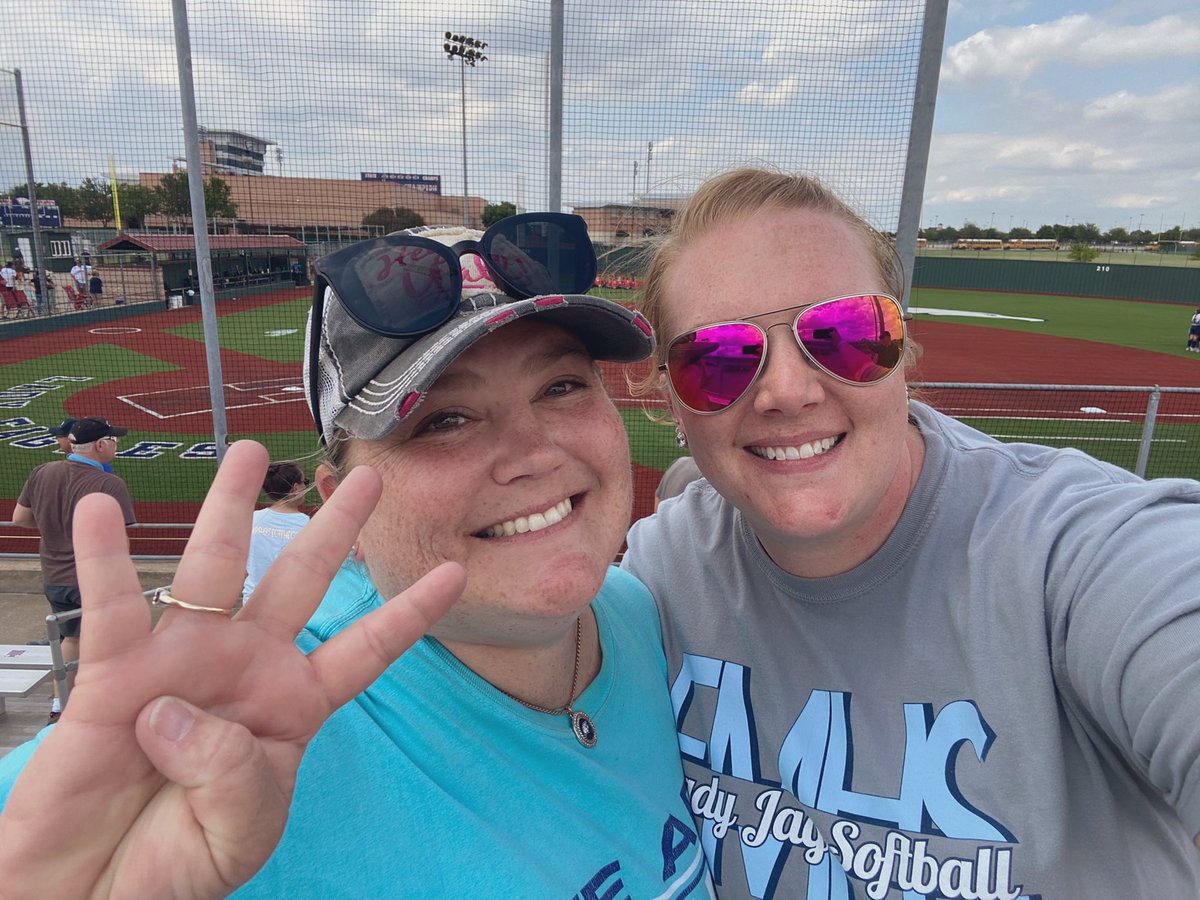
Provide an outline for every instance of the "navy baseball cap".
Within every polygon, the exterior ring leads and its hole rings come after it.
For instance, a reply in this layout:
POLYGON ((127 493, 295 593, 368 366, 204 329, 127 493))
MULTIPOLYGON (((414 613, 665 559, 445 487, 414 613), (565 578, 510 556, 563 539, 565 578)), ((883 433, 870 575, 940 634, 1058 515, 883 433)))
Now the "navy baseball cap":
POLYGON ((128 429, 112 425, 105 419, 101 417, 89 417, 75 421, 70 430, 70 438, 73 444, 87 444, 106 437, 116 437, 128 434, 128 429))
POLYGON ((51 427, 48 430, 52 436, 61 437, 69 437, 72 427, 76 424, 77 420, 73 418, 68 418, 63 420, 60 425, 51 427))

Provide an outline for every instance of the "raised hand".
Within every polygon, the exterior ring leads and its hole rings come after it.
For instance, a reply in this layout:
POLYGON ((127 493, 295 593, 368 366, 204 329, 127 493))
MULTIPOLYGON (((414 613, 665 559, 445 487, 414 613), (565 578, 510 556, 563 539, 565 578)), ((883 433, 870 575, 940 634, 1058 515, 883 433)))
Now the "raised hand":
MULTIPOLYGON (((272 852, 283 830, 298 766, 307 743, 333 711, 365 688, 457 599, 466 581, 462 567, 445 563, 388 604, 305 656, 292 641, 312 613, 379 497, 380 478, 370 469, 356 469, 274 564, 239 615, 169 608, 154 629, 129 553, 119 508, 107 495, 90 495, 76 507, 74 537, 84 612, 79 673, 64 714, 25 767, 0 818, 0 896, 220 897, 253 876, 272 852)), ((268 459, 260 444, 240 442, 231 448, 213 482, 175 575, 171 595, 201 606, 231 608, 240 594, 250 536, 251 515, 268 459)))

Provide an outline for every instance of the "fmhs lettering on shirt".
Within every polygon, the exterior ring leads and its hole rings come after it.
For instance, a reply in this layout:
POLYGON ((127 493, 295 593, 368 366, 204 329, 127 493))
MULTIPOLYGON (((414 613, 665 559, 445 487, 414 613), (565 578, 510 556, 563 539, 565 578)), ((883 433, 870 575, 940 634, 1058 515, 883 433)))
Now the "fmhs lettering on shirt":
MULTIPOLYGON (((796 853, 807 867, 807 898, 866 896, 878 900, 887 896, 966 898, 973 900, 1022 900, 1022 886, 1012 884, 1012 857, 1017 840, 1001 823, 971 805, 954 778, 957 758, 968 751, 982 764, 995 737, 977 706, 969 700, 952 701, 938 710, 926 703, 903 703, 897 711, 904 724, 903 745, 895 748, 899 790, 895 797, 853 790, 852 695, 823 689, 810 691, 788 733, 778 745, 778 784, 761 776, 758 737, 750 697, 750 669, 721 659, 686 654, 671 693, 684 760, 722 774, 704 781, 688 778, 689 802, 718 886, 723 883, 722 866, 740 860, 749 890, 758 898, 774 897, 788 860, 796 853), (706 736, 697 736, 688 728, 689 714, 698 691, 716 691, 711 726, 706 736), (722 853, 728 840, 736 842, 738 853, 722 853)), ((778 896, 795 896, 795 879, 778 896)), ((794 878, 795 860, 787 877, 794 878)))

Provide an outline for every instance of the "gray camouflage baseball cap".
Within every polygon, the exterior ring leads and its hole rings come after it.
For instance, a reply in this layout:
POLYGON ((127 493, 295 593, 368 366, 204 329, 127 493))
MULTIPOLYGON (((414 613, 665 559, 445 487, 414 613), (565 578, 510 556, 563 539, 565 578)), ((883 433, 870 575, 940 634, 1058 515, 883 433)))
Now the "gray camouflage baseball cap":
MULTIPOLYGON (((345 309, 332 287, 326 285, 322 297, 313 301, 322 303, 316 374, 312 372, 312 309, 309 314, 304 361, 305 395, 323 441, 338 427, 363 440, 378 440, 389 434, 414 412, 442 373, 470 346, 513 321, 532 316, 576 335, 594 359, 632 363, 649 357, 655 349, 652 327, 644 316, 617 303, 593 295, 549 295, 517 300, 502 293, 489 278, 463 257, 464 290, 458 313, 440 328, 413 338, 390 338, 375 333, 356 322, 345 309)), ((474 233, 462 228, 420 229, 420 235, 450 245, 474 233)))

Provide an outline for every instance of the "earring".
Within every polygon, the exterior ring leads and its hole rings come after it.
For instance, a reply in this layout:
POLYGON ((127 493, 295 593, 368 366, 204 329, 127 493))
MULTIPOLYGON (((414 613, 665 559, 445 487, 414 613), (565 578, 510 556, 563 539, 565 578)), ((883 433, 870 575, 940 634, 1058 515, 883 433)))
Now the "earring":
POLYGON ((688 445, 687 437, 677 425, 675 436, 677 444, 680 448, 686 448, 688 445))

